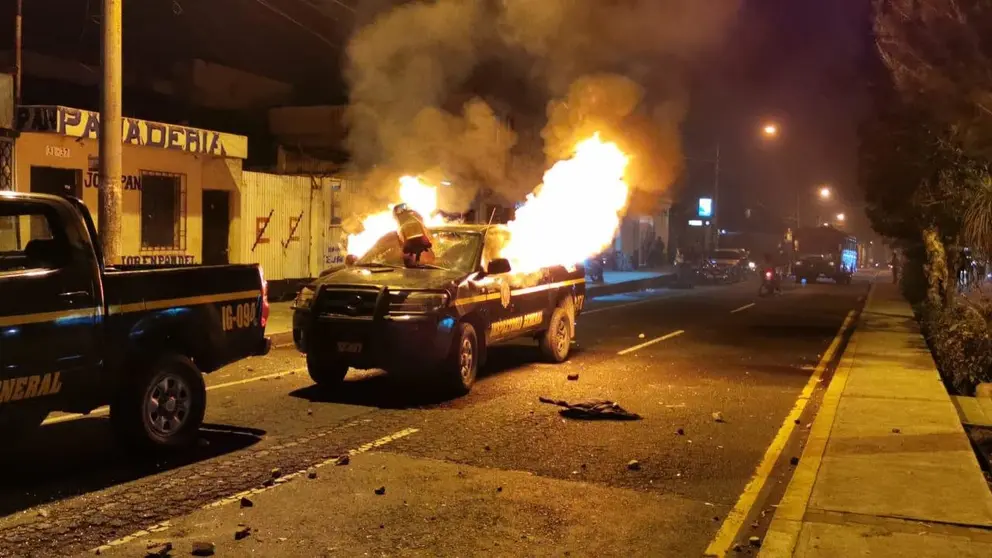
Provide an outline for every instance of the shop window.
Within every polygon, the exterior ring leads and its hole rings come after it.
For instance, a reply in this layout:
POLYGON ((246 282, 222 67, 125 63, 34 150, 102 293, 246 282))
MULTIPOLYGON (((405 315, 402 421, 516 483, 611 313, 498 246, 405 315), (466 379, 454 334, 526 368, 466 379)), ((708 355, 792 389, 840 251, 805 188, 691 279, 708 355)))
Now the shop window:
POLYGON ((143 251, 168 250, 186 250, 186 188, 184 175, 155 172, 142 171, 140 181, 141 187, 140 204, 141 226, 141 246, 143 251))

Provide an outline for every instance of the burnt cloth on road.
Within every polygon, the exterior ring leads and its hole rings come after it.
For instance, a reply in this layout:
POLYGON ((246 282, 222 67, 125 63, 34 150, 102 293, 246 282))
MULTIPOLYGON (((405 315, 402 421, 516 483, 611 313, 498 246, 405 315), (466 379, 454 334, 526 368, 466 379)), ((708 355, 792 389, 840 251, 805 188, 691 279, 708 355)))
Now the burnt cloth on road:
MULTIPOLYGON (((217 426, 203 433, 210 443, 184 462, 136 461, 111 449, 105 419, 85 419, 43 428, 33 446, 0 456, 9 475, 0 492, 6 517, 0 518, 0 556, 53 556, 76 554, 265 482, 274 468, 291 472, 412 426, 420 430, 320 475, 341 474, 381 451, 404 458, 382 462, 416 464, 409 469, 390 469, 388 491, 377 501, 398 507, 389 517, 402 516, 401 491, 415 491, 417 503, 435 510, 421 521, 388 523, 350 504, 354 493, 332 484, 329 500, 293 502, 317 515, 323 528, 295 536, 353 552, 394 553, 401 547, 432 555, 451 555, 447 540, 486 545, 500 555, 535 552, 525 541, 540 541, 540 548, 565 548, 580 556, 594 548, 611 555, 699 556, 743 488, 847 312, 866 291, 865 285, 815 285, 793 289, 734 315, 730 311, 756 300, 756 285, 749 283, 678 293, 643 293, 591 304, 577 328, 578 349, 565 365, 534 364, 535 346, 525 342, 493 350, 476 390, 465 398, 438 402, 431 393, 372 372, 351 371, 345 384, 333 392, 321 391, 300 374, 241 384, 211 392, 207 422, 217 426), (523 472, 539 475, 541 494, 563 494, 561 498, 527 500, 535 513, 519 514, 483 497, 456 516, 485 518, 486 529, 465 530, 420 479, 460 469, 523 472), (652 532, 599 541, 596 529, 572 523, 596 503, 584 500, 572 481, 592 484, 599 498, 616 497, 635 505, 625 488, 650 496, 644 519, 652 532), (539 410, 538 397, 549 394, 569 402, 603 396, 645 415, 640 421, 569 421, 539 410), (684 335, 618 356, 618 352, 678 330, 684 335), (627 469, 631 459, 639 462, 639 470, 627 469), (567 374, 580 374, 578 381, 567 381, 567 374)), ((283 369, 302 367, 302 359, 285 350, 217 372, 227 381, 271 373, 273 361, 283 369)), ((604 509, 598 521, 625 524, 621 506, 604 509)), ((500 496, 513 491, 518 476, 506 473, 500 496)), ((385 483, 369 477, 368 494, 385 483)), ((276 487, 270 498, 278 501, 282 487, 276 487)))

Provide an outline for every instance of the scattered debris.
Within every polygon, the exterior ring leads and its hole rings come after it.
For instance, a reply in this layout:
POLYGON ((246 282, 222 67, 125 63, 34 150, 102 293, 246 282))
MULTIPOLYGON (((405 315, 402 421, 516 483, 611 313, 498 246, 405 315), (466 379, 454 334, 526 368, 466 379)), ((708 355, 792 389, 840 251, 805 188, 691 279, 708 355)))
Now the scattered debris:
POLYGON ((485 445, 484 448, 485 451, 491 451, 491 447, 489 445, 485 445))
POLYGON ((374 492, 377 495, 384 495, 386 490, 384 486, 375 489, 374 492))
POLYGON ((572 381, 576 381, 580 378, 578 373, 574 373, 572 374, 568 374, 567 376, 567 380, 572 381))
POLYGON ((263 487, 267 487, 266 488, 274 486, 275 482, 273 478, 269 478, 262 483, 263 487))
POLYGON ((679 428, 676 432, 677 435, 681 436, 685 435, 685 431, 683 428, 679 428))
POLYGON ((192 545, 192 555, 197 556, 214 556, 216 549, 216 545, 211 542, 194 542, 192 545))
POLYGON ((799 458, 795 456, 792 456, 790 460, 790 465, 794 466, 798 465, 799 461, 799 458))
POLYGON ((385 525, 384 524, 380 524, 379 528, 382 529, 384 529, 385 525))
POLYGON ((712 520, 715 522, 719 522, 720 521, 720 517, 718 516, 713 516, 712 520))
POLYGON ((562 400, 556 400, 539 396, 539 401, 565 408, 558 413, 567 418, 580 419, 637 420, 642 419, 640 415, 625 410, 618 404, 609 400, 593 399, 572 403, 562 400))
POLYGON ((282 476, 282 473, 280 468, 273 468, 271 471, 271 475, 273 479, 276 479, 282 476))
POLYGON ((711 416, 715 422, 721 423, 725 422, 722 413, 718 411, 719 412, 713 412, 711 416))
POLYGON ((37 516, 44 518, 48 518, 50 516, 50 512, 46 509, 41 509, 37 511, 37 516))
POLYGON ((731 549, 735 552, 739 552, 738 553, 743 551, 743 547, 739 544, 734 544, 733 548, 731 549))
POLYGON ((348 465, 350 462, 350 456, 347 454, 338 457, 335 461, 335 465, 340 466, 348 465))
POLYGON ((169 556, 173 548, 172 543, 170 542, 154 542, 148 544, 146 548, 146 558, 163 558, 169 556))
POLYGON ((316 479, 318 475, 316 469, 314 468, 309 468, 307 471, 307 475, 308 479, 316 479))
POLYGON ((901 430, 900 428, 892 428, 892 433, 898 434, 902 431, 901 430))
POLYGON ((251 500, 247 497, 242 497, 240 501, 240 507, 242 508, 246 508, 253 507, 254 505, 253 501, 251 500))
POLYGON ((307 414, 309 415, 313 415, 313 410, 308 408, 307 410, 307 414))
POLYGON ((633 471, 637 471, 641 470, 641 464, 636 460, 632 460, 627 463, 627 469, 633 471))
POLYGON ((251 527, 243 524, 239 524, 239 528, 234 535, 234 539, 237 541, 242 540, 250 536, 252 532, 251 527))
POLYGON ((752 546, 756 547, 760 547, 761 545, 761 541, 760 537, 756 536, 751 536, 749 539, 749 544, 752 546))
POLYGON ((802 423, 801 422, 800 419, 795 419, 794 422, 794 424, 798 425, 802 423))
POLYGON ((498 486, 496 490, 499 493, 503 491, 503 487, 502 486, 498 486))
POLYGON ((289 539, 286 537, 280 537, 276 539, 278 540, 276 541, 281 542, 285 542, 289 539))
POLYGON ((751 525, 752 530, 753 529, 757 529, 760 527, 760 523, 758 521, 754 521, 751 525))

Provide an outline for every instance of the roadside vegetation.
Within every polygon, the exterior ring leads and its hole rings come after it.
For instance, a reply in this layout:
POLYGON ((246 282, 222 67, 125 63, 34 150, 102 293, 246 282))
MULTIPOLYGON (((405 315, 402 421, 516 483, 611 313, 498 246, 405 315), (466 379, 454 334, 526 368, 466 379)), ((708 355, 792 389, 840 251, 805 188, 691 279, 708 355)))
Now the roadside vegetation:
POLYGON ((962 296, 957 283, 964 249, 968 249, 975 258, 987 262, 992 256, 992 43, 986 39, 992 32, 992 3, 961 0, 876 0, 874 18, 876 52, 871 90, 872 109, 860 132, 860 182, 864 189, 868 215, 876 232, 890 238, 900 255, 900 281, 904 295, 913 304, 939 369, 952 392, 970 395, 978 383, 992 380, 992 302, 979 296, 962 296))

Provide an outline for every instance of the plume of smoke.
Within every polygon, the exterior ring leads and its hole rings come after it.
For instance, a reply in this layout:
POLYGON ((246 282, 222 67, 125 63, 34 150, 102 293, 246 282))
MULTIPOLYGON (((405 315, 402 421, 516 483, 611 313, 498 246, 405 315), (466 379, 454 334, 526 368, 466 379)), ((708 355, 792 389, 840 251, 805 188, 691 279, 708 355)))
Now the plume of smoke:
POLYGON ((473 201, 479 189, 510 201, 519 200, 537 184, 549 161, 568 156, 578 136, 598 130, 631 153, 630 182, 637 189, 657 194, 667 188, 678 174, 682 158, 678 132, 686 107, 685 75, 693 62, 719 39, 735 13, 739 0, 456 0, 437 0, 403 4, 381 13, 354 35, 348 46, 350 94, 348 146, 357 171, 363 174, 367 198, 380 205, 395 202, 399 174, 420 174, 435 183, 445 177, 455 185, 441 196, 443 210, 462 211, 473 201))

